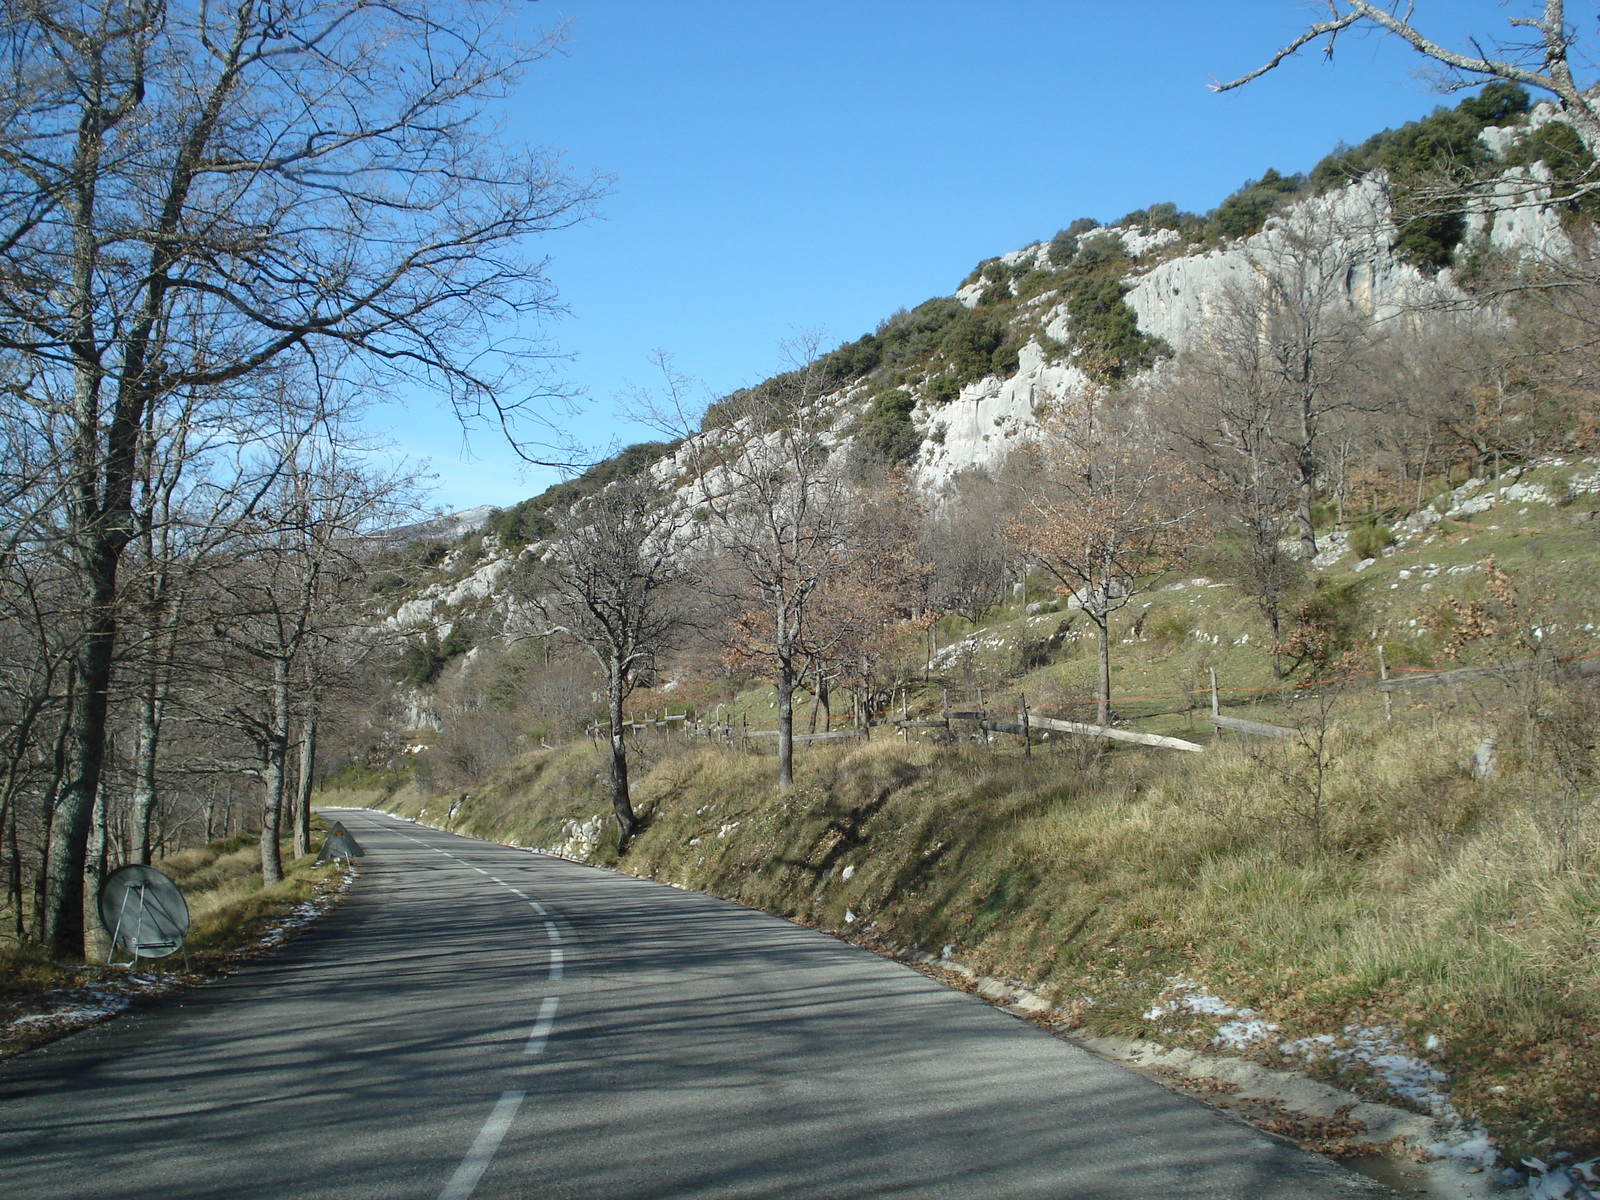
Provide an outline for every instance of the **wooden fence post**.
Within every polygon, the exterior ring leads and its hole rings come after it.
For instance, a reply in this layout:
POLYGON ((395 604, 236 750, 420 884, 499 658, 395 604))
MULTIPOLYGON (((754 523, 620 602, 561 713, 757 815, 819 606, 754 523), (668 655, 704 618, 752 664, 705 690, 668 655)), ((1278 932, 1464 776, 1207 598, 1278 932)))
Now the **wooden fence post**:
POLYGON ((1031 758, 1031 740, 1029 714, 1025 693, 1020 693, 1020 721, 1023 731, 1025 757, 1031 758))
MULTIPOLYGON (((1210 680, 1211 702, 1212 717, 1220 716, 1219 697, 1217 678, 1215 668, 1208 668, 1210 680)), ((1219 740, 1223 737, 1222 727, 1214 725, 1214 735, 1219 740)))
MULTIPOLYGON (((1378 643, 1377 648, 1377 655, 1379 667, 1380 680, 1386 683, 1389 677, 1387 669, 1383 643, 1378 643)), ((1392 694, 1385 689, 1382 693, 1385 717, 1386 723, 1392 723, 1392 694)))

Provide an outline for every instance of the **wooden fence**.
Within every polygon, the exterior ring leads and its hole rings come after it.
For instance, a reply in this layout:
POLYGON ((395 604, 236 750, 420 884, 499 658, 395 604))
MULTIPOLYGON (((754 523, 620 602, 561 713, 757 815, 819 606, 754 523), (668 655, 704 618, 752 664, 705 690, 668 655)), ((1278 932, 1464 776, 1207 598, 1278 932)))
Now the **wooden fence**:
MULTIPOLYGON (((793 733, 796 744, 870 738, 872 727, 891 723, 908 739, 917 730, 940 730, 954 736, 959 724, 972 724, 982 731, 1020 737, 1029 751, 1039 734, 1057 733, 1182 752, 1203 752, 1203 744, 1181 738, 1047 716, 1031 708, 1023 695, 1015 709, 986 707, 980 688, 977 708, 951 708, 947 695, 943 706, 914 717, 904 701, 899 720, 886 713, 866 719, 853 715, 851 728, 793 733)), ((1208 723, 1218 739, 1226 733, 1269 739, 1301 738, 1301 729, 1226 715, 1221 712, 1223 691, 1245 691, 1256 697, 1279 691, 1306 693, 1320 687, 1345 687, 1374 676, 1373 687, 1383 697, 1386 720, 1393 720, 1391 697, 1397 692, 1517 676, 1539 668, 1550 669, 1558 681, 1600 676, 1600 653, 1559 661, 1528 660, 1451 669, 1389 668, 1381 644, 1377 649, 1377 670, 1306 684, 1289 684, 1271 688, 1226 689, 1219 687, 1215 670, 1210 671, 1210 711, 1208 723)), ((722 717, 706 724, 663 712, 657 719, 631 721, 626 728, 635 734, 651 729, 664 734, 676 724, 684 733, 730 744, 777 737, 777 729, 749 729, 747 717, 737 726, 722 717)), ((1193 712, 1193 701, 1206 692, 1172 693, 1169 698, 1184 698, 1193 712)), ((590 736, 604 736, 605 725, 590 726, 590 736)))

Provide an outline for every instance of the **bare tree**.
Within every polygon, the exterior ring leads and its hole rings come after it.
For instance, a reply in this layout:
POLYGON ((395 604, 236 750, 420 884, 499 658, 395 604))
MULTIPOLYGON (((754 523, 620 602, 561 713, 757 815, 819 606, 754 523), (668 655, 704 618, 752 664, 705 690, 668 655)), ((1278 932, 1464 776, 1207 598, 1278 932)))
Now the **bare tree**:
POLYGON ((1273 229, 1265 246, 1251 251, 1252 277, 1225 294, 1218 335, 1238 372, 1255 378, 1246 387, 1266 393, 1270 412, 1265 428, 1290 466, 1295 492, 1294 518, 1299 530, 1302 558, 1309 561, 1317 552, 1313 509, 1326 465, 1330 424, 1339 415, 1359 408, 1366 396, 1359 384, 1380 334, 1369 313, 1360 308, 1350 283, 1361 252, 1329 232, 1283 226, 1273 229))
POLYGON ((714 550, 730 567, 735 584, 727 598, 742 607, 748 629, 747 649, 771 668, 776 690, 779 784, 786 789, 793 783, 793 696, 804 663, 806 614, 819 590, 850 558, 851 498, 840 464, 833 461, 832 422, 822 403, 828 380, 812 335, 786 347, 793 369, 768 382, 722 401, 724 427, 688 442, 697 477, 697 501, 715 523, 714 550))
POLYGON ((565 634, 587 648, 599 668, 606 690, 610 740, 610 789, 621 854, 637 830, 629 783, 623 704, 637 685, 652 674, 659 656, 668 651, 691 617, 683 592, 692 577, 688 564, 694 533, 682 512, 645 471, 618 481, 555 517, 557 532, 531 583, 533 603, 550 626, 546 632, 565 634))
POLYGON ((81 950, 84 855, 102 763, 118 612, 118 568, 131 538, 141 432, 153 407, 254 374, 281 360, 314 357, 333 347, 361 352, 376 373, 420 376, 449 392, 458 414, 507 426, 521 397, 543 395, 536 384, 508 392, 520 355, 484 355, 499 321, 549 311, 553 297, 541 263, 518 254, 520 238, 582 217, 596 188, 569 183, 548 155, 505 148, 481 116, 521 66, 553 49, 559 32, 521 50, 505 46, 489 6, 454 6, 447 22, 424 0, 204 4, 191 0, 90 0, 84 4, 12 6, 0 30, 8 71, 0 92, 0 342, 17 383, 6 397, 35 424, 59 429, 71 559, 85 603, 65 776, 55 808, 44 920, 46 941, 63 954, 81 950))
POLYGON ((1054 415, 1048 443, 1031 451, 1039 458, 1033 477, 1024 485, 1020 511, 1002 528, 1003 535, 1057 581, 1059 591, 1075 600, 1096 627, 1098 657, 1096 692, 1098 722, 1109 725, 1111 718, 1109 627, 1110 617, 1184 560, 1199 533, 1200 513, 1177 483, 1181 473, 1176 463, 1148 451, 1153 440, 1126 410, 1115 413, 1104 399, 1092 395, 1054 415))
MULTIPOLYGON (((1238 531, 1240 580, 1272 630, 1274 678, 1282 674, 1280 648, 1284 604, 1305 573, 1305 563, 1283 544, 1297 508, 1296 456, 1286 452, 1294 442, 1284 437, 1284 398, 1270 376, 1267 347, 1255 320, 1222 319, 1209 328, 1206 337, 1180 355, 1171 372, 1157 384, 1150 402, 1172 452, 1186 463, 1194 480, 1210 494, 1230 530, 1238 531)), ((1228 318, 1247 315, 1237 308, 1228 318)))
POLYGON ((344 633, 357 618, 352 603, 360 596, 354 585, 364 577, 364 537, 382 526, 397 524, 408 485, 403 475, 377 475, 343 452, 344 440, 330 421, 280 453, 285 468, 257 509, 254 524, 237 540, 238 559, 220 579, 225 606, 213 616, 213 634, 231 651, 233 699, 224 706, 226 716, 256 747, 259 760, 255 770, 263 785, 261 849, 264 881, 270 884, 283 878, 279 840, 287 790, 293 717, 297 706, 297 685, 308 685, 309 719, 315 720, 316 691, 325 685, 316 672, 316 648, 344 633))

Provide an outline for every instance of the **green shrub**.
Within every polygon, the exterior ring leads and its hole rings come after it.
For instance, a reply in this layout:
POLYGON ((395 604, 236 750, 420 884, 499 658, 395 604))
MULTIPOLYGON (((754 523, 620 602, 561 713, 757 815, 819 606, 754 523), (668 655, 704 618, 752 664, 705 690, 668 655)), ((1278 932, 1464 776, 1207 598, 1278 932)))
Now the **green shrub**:
MULTIPOLYGON (((633 477, 676 450, 681 443, 674 441, 632 444, 611 457, 589 468, 575 478, 553 485, 537 496, 505 509, 496 510, 485 523, 484 532, 495 535, 503 546, 514 549, 549 538, 555 531, 548 514, 553 510, 564 509, 620 479, 633 477)), ((702 428, 717 427, 709 409, 702 428)), ((725 406, 722 415, 731 415, 731 409, 725 406)))
POLYGON ((925 394, 931 403, 941 405, 956 399, 960 394, 961 382, 955 377, 947 373, 942 373, 932 378, 925 388, 925 394))
POLYGON ((1390 528, 1373 519, 1358 523, 1349 530, 1349 547, 1358 559, 1371 559, 1379 557, 1384 549, 1393 542, 1393 534, 1390 528))
POLYGON ((1206 236, 1212 240, 1241 239, 1259 231, 1268 219, 1284 202, 1305 188, 1305 176, 1283 176, 1274 169, 1268 169, 1260 179, 1247 182, 1207 215, 1205 228, 1206 236))
POLYGON ((875 458, 892 463, 904 463, 914 458, 921 444, 921 438, 912 421, 915 399, 910 393, 900 389, 887 389, 876 394, 870 402, 857 431, 856 441, 861 450, 875 458))
POLYGON ((472 649, 473 639, 459 620, 442 641, 431 631, 418 641, 407 642, 395 670, 395 681, 405 686, 420 687, 430 684, 436 680, 447 663, 472 649))
POLYGON ((1072 261, 1078 251, 1080 236, 1101 226, 1095 218, 1082 217, 1075 220, 1066 228, 1057 232, 1051 240, 1048 251, 1048 260, 1053 266, 1064 267, 1072 261))
POLYGON ((1071 322, 1071 338, 1081 366, 1094 379, 1104 382, 1118 381, 1132 371, 1150 366, 1167 349, 1159 340, 1149 338, 1138 329, 1136 315, 1124 299, 1130 288, 1122 282, 1122 276, 1131 264, 1118 239, 1112 237, 1097 237, 1084 242, 1065 273, 1062 290, 1071 322))
POLYGON ((1035 268, 1026 271, 1013 285, 1013 290, 1018 300, 1025 300, 1040 295, 1057 287, 1059 283, 1059 277, 1054 271, 1035 268))
POLYGON ((1600 219, 1600 197, 1578 190, 1580 185, 1595 181, 1595 159, 1571 125, 1563 121, 1551 120, 1534 130, 1508 151, 1505 160, 1508 165, 1525 166, 1541 162, 1550 170, 1552 198, 1559 206, 1569 227, 1579 217, 1592 221, 1600 219))
POLYGON ((1161 202, 1144 209, 1131 210, 1115 223, 1118 228, 1170 229, 1180 231, 1197 229, 1203 224, 1202 219, 1195 214, 1179 210, 1175 203, 1161 202))
POLYGON ((823 357, 822 366, 831 385, 865 377, 879 366, 882 358, 882 345, 877 333, 869 333, 854 341, 843 345, 823 357))
POLYGON ((979 307, 990 307, 1012 299, 1011 285, 1009 281, 996 281, 988 284, 979 295, 978 302, 979 307))
POLYGON ((941 345, 941 351, 953 370, 957 384, 975 381, 995 371, 996 356, 1008 342, 1009 326, 1005 319, 976 308, 950 324, 941 345))
POLYGON ((1317 193, 1348 183, 1380 167, 1389 177, 1390 193, 1400 225, 1394 248, 1400 257, 1431 272, 1450 264, 1467 228, 1463 213, 1442 207, 1425 195, 1440 183, 1465 183, 1491 163, 1491 155, 1478 137, 1486 125, 1504 122, 1528 110, 1527 92, 1513 84, 1495 83, 1451 109, 1440 107, 1426 118, 1378 133, 1353 149, 1342 145, 1313 168, 1308 180, 1317 193))
POLYGON ((936 350, 949 325, 967 313, 966 307, 952 297, 940 297, 925 302, 910 311, 901 309, 881 323, 876 331, 880 366, 891 369, 925 362, 936 350))
POLYGON ((1467 98, 1457 106, 1458 110, 1487 125, 1500 125, 1526 113, 1532 104, 1529 93, 1518 84, 1497 80, 1486 85, 1477 96, 1467 98))
POLYGON ((1047 361, 1054 361, 1064 357, 1069 353, 1071 348, 1068 344, 1054 337, 1042 329, 1035 334, 1035 339, 1047 361))

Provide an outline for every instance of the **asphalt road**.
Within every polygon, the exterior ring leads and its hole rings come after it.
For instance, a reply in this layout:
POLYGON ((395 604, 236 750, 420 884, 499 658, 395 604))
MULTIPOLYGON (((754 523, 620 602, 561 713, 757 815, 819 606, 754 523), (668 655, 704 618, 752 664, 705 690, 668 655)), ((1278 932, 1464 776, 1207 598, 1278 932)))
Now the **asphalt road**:
POLYGON ((711 898, 359 812, 337 813, 366 849, 359 883, 343 906, 267 961, 169 1002, 18 1057, 0 1069, 0 1195, 9 1200, 106 1197, 439 1200, 696 1197, 831 1198, 884 1197, 1307 1200, 1374 1194, 1375 1185, 1060 1041, 975 999, 824 935, 711 898))

